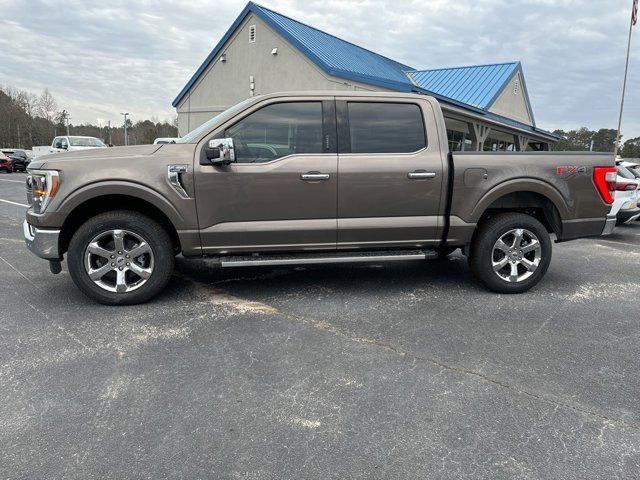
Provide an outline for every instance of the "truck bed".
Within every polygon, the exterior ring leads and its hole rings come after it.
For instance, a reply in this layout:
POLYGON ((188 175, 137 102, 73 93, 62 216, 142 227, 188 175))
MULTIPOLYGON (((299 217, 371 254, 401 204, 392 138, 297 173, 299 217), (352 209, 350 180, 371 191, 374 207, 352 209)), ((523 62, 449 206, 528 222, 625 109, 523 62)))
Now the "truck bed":
POLYGON ((553 204, 556 218, 547 218, 550 224, 556 223, 555 228, 559 242, 585 236, 596 236, 602 233, 611 206, 605 203, 597 192, 593 179, 594 167, 610 167, 615 164, 613 155, 608 153, 574 152, 456 152, 449 155, 449 167, 454 177, 449 177, 450 193, 450 226, 449 241, 471 235, 484 212, 489 208, 509 205, 524 209, 542 196, 553 204))

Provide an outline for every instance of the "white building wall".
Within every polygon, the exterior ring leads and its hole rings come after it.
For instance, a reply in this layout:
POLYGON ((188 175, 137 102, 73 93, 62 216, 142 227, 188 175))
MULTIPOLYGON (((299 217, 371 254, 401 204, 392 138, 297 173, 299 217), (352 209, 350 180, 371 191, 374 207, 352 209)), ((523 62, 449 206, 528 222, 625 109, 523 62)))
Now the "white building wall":
POLYGON ((250 13, 211 64, 177 106, 179 135, 184 135, 225 109, 253 95, 284 91, 348 90, 355 89, 373 91, 383 89, 328 76, 307 58, 275 32, 258 17, 250 13), (255 24, 255 42, 250 42, 249 28, 255 24), (224 52, 226 59, 223 63, 219 57, 224 52), (273 48, 277 48, 277 55, 272 55, 273 48), (251 78, 253 78, 253 91, 251 87, 251 78))
POLYGON ((532 125, 532 119, 530 113, 530 109, 527 103, 522 79, 519 71, 504 89, 489 110, 493 113, 501 115, 505 117, 514 119, 526 124, 532 125))

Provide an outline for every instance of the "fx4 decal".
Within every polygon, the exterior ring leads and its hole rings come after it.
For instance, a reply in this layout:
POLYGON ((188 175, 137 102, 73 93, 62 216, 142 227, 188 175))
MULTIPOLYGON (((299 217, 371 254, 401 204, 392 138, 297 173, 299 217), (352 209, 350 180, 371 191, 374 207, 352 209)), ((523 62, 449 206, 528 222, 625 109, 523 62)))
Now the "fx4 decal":
POLYGON ((587 174, 587 166, 559 166, 556 170, 557 174, 566 178, 567 177, 572 176, 578 174, 587 174))

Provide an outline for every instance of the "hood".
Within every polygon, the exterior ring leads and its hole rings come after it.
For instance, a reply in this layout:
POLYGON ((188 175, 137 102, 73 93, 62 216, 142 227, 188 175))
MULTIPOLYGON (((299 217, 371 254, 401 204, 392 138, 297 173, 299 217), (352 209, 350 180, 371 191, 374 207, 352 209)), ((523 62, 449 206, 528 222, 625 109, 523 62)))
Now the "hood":
POLYGON ((47 161, 62 159, 67 160, 77 158, 84 158, 88 157, 101 158, 124 157, 144 155, 150 155, 159 149, 162 145, 137 145, 137 146, 98 148, 89 147, 78 150, 74 150, 65 152, 50 154, 43 158, 43 161, 47 161))
POLYGON ((32 169, 56 167, 55 165, 72 161, 82 160, 91 161, 98 161, 119 158, 127 158, 151 155, 163 146, 161 145, 138 145, 136 146, 101 148, 91 148, 64 152, 45 155, 32 162, 28 167, 32 169))

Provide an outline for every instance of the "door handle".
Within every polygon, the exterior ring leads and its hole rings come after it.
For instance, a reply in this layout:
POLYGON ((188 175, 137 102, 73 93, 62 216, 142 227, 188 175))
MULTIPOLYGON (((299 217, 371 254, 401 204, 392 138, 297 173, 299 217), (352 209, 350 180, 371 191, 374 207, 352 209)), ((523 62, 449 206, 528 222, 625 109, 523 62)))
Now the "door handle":
POLYGON ((312 182, 317 181, 324 181, 329 180, 330 176, 329 174, 326 174, 314 172, 308 172, 310 173, 301 174, 301 179, 304 181, 308 181, 312 182))
POLYGON ((417 179, 415 180, 424 179, 430 179, 436 177, 436 173, 434 172, 419 171, 415 171, 407 174, 408 178, 411 179, 417 179))

